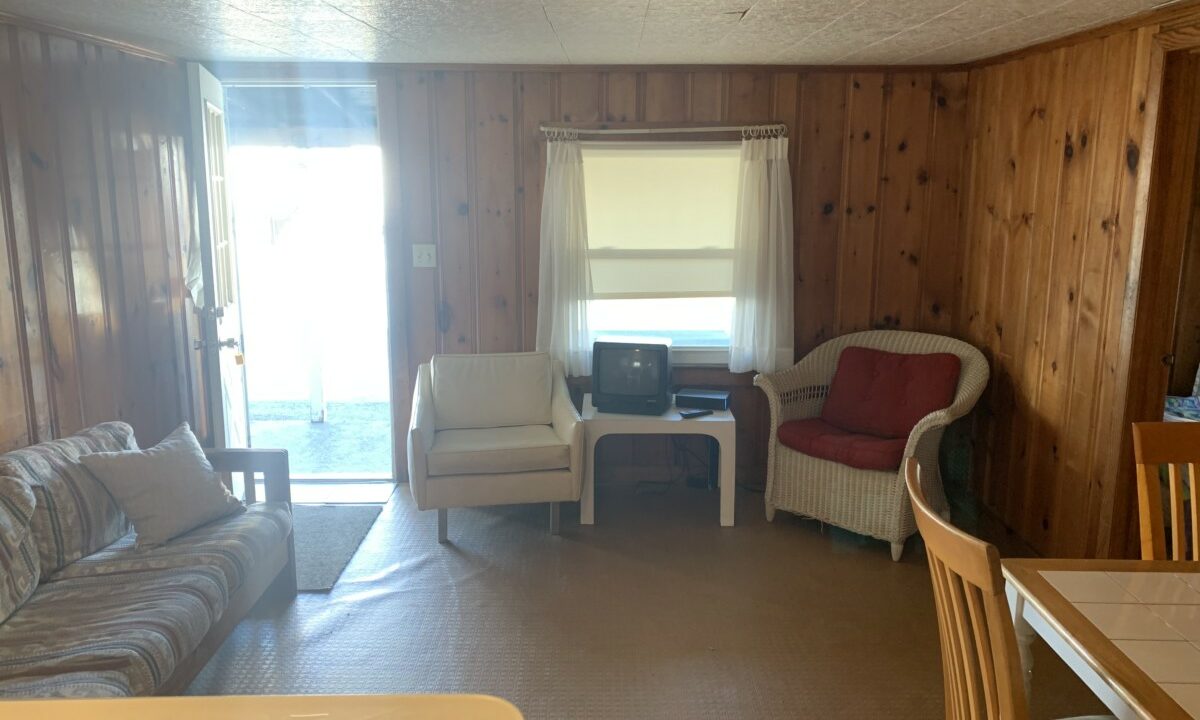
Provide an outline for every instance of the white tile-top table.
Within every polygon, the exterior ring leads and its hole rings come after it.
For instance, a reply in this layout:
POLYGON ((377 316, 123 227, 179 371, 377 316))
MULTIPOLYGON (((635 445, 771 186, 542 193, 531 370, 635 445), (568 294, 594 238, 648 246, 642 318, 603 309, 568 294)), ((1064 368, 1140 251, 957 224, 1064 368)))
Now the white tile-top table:
POLYGON ((690 419, 681 419, 678 408, 672 407, 659 416, 599 412, 593 405, 591 394, 584 394, 582 415, 586 434, 585 464, 580 514, 580 523, 586 525, 594 524, 595 470, 595 448, 598 440, 606 435, 638 435, 671 434, 706 435, 715 438, 719 447, 720 526, 734 526, 736 452, 736 422, 731 411, 714 411, 711 415, 690 419))
POLYGON ((209 720, 216 717, 225 720, 294 720, 298 718, 329 720, 521 720, 523 716, 513 705, 499 698, 477 695, 343 695, 336 696, 305 695, 301 696, 252 696, 174 697, 111 699, 16 700, 0 702, 5 717, 26 720, 209 720))
POLYGON ((1032 670, 1029 647, 1034 634, 1040 635, 1113 713, 1122 720, 1140 718, 1200 720, 1200 562, 1085 560, 1004 560, 1003 567, 1028 690, 1032 670))

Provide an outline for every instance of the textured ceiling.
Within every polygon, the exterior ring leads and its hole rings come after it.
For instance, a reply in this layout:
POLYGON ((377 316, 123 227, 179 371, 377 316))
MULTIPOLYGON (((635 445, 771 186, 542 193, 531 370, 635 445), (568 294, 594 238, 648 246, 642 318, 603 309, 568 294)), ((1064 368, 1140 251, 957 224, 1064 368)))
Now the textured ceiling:
POLYGON ((963 62, 986 57, 1123 18, 1165 4, 1162 0, 0 0, 1 11, 130 43, 178 57, 214 60, 314 60, 436 63, 591 64, 935 64, 963 62))

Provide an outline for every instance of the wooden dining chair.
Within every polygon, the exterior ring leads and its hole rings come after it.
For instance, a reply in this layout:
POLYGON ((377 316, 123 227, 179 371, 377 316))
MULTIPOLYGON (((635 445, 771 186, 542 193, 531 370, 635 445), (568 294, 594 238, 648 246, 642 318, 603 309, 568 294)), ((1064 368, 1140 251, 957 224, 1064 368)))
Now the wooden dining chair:
POLYGON ((1190 518, 1190 559, 1200 560, 1200 505, 1194 496, 1197 466, 1200 462, 1200 423, 1141 422, 1133 424, 1134 455, 1137 477, 1141 554, 1145 560, 1189 560, 1188 523, 1190 518), (1168 467, 1169 504, 1165 512, 1171 519, 1171 543, 1169 556, 1166 541, 1166 529, 1159 468, 1163 465, 1168 467), (1190 502, 1186 499, 1183 472, 1185 465, 1193 494, 1190 502))
POLYGON ((918 529, 924 541, 933 584, 941 645, 946 712, 947 719, 1026 720, 1029 715, 1025 696, 1016 637, 1007 601, 998 551, 994 546, 968 535, 941 518, 927 502, 920 485, 918 461, 910 457, 905 468, 907 485, 918 529))
MULTIPOLYGON (((920 467, 916 458, 909 458, 905 465, 905 479, 919 532, 924 542, 932 579, 938 620, 943 670, 946 716, 948 720, 1028 720, 1029 712, 1016 635, 1005 592, 1005 584, 997 548, 962 531, 934 511, 924 496, 920 481, 920 467)), ((1117 720, 1110 716, 1078 716, 1071 720, 1117 720)))

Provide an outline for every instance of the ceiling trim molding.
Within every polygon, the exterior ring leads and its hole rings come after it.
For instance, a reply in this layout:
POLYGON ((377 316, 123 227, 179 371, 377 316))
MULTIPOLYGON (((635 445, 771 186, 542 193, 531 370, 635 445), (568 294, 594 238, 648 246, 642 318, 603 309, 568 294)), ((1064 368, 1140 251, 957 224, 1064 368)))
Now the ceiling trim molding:
POLYGON ((179 62, 178 58, 130 43, 31 19, 0 10, 0 25, 8 25, 88 43, 110 47, 126 54, 152 60, 174 64, 179 62))
POLYGON ((592 65, 440 63, 347 63, 332 61, 217 61, 204 63, 218 78, 225 82, 320 81, 375 80, 384 75, 400 72, 494 72, 571 74, 576 73, 697 72, 739 73, 879 73, 886 74, 927 72, 932 73, 957 72, 969 69, 967 64, 933 65, 747 65, 696 64, 652 65, 641 64, 619 65, 592 65))
MULTIPOLYGON (((1180 3, 1154 9, 1120 20, 990 57, 962 64, 963 69, 973 69, 1002 63, 1074 45, 1091 40, 1119 33, 1156 25, 1165 31, 1162 35, 1176 35, 1182 38, 1195 33, 1200 23, 1200 0, 1186 0, 1180 3)), ((1178 47, 1190 47, 1185 44, 1178 47)))

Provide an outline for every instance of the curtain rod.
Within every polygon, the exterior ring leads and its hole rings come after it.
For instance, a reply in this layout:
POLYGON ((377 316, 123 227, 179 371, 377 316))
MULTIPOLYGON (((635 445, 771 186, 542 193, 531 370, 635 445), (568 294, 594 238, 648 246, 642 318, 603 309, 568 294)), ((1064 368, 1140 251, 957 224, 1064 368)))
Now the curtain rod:
POLYGON ((772 124, 770 125, 721 126, 634 128, 602 128, 590 129, 548 125, 540 125, 540 130, 550 136, 576 137, 580 135, 640 135, 663 134, 681 134, 719 132, 740 132, 745 137, 763 137, 786 136, 787 126, 783 124, 772 124))

